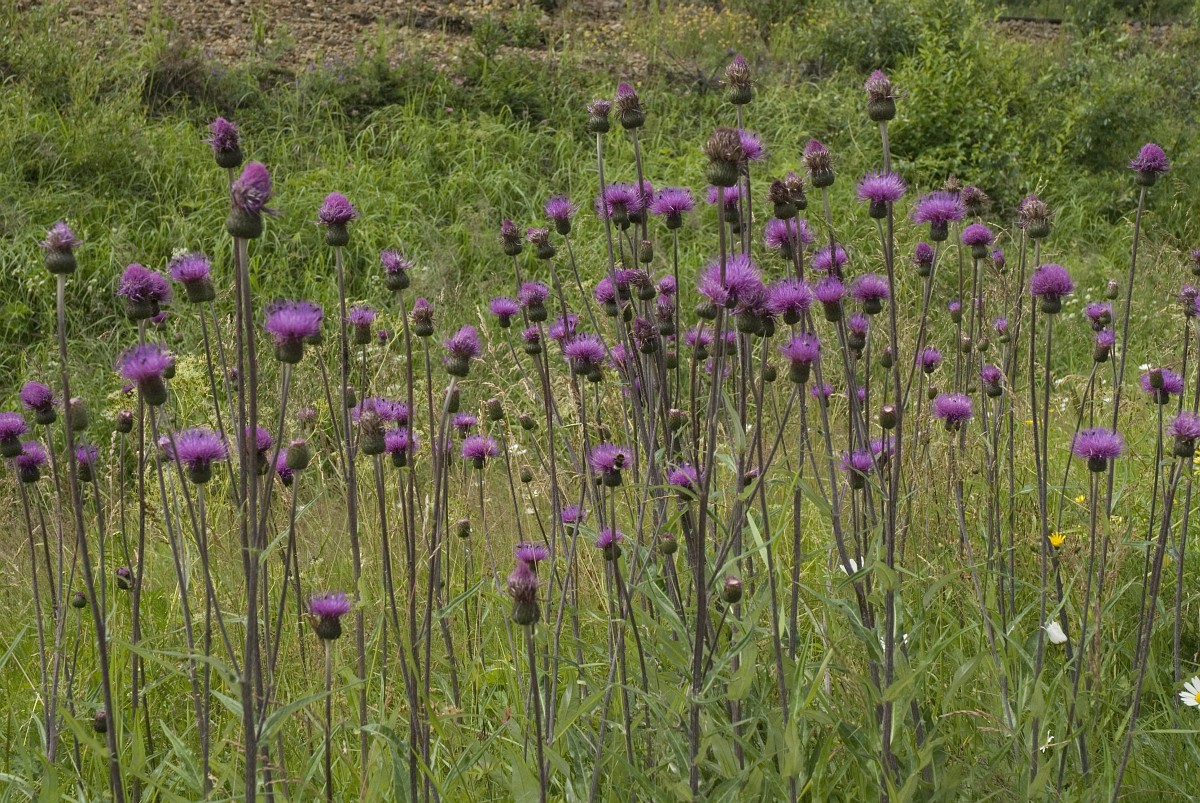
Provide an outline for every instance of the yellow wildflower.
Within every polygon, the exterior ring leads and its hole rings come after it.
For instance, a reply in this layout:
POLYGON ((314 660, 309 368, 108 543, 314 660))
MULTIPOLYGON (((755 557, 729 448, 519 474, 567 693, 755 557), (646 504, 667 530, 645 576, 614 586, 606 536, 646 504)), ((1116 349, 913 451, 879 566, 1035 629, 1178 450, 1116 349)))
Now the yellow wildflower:
POLYGON ((1066 536, 1064 533, 1056 531, 1049 535, 1049 541, 1052 547, 1058 549, 1062 547, 1066 540, 1066 536))

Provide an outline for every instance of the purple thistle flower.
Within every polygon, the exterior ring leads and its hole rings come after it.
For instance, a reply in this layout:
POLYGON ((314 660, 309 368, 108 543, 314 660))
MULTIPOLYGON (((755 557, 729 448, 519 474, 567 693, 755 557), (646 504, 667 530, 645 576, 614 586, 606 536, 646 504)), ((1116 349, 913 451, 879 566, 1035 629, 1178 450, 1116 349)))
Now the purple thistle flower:
POLYGON ((167 303, 171 296, 170 286, 165 278, 160 274, 136 263, 131 263, 122 274, 116 292, 117 297, 124 298, 128 303, 157 305, 167 303))
POLYGON ((958 299, 951 299, 947 301, 947 309, 952 319, 957 320, 961 317, 962 311, 962 302, 958 299))
POLYGON ((1072 445, 1072 452, 1076 457, 1086 460, 1091 471, 1099 473, 1107 469, 1107 462, 1120 456, 1124 450, 1124 440, 1120 434, 1112 430, 1104 428, 1094 428, 1081 431, 1075 435, 1072 445))
POLYGON ((857 197, 870 205, 870 213, 872 217, 881 218, 886 217, 886 205, 900 200, 907 190, 907 183, 897 174, 892 172, 886 173, 876 173, 868 173, 859 183, 857 191, 857 197))
POLYGON ((1196 316, 1198 310, 1197 305, 1197 301, 1200 296, 1200 290, 1194 286, 1185 284, 1181 286, 1178 297, 1181 305, 1183 314, 1187 318, 1192 318, 1196 316))
POLYGON ((47 385, 33 381, 24 383, 19 394, 22 405, 28 411, 43 415, 53 411, 54 407, 54 398, 52 390, 47 385))
POLYGON ((398 251, 392 250, 385 250, 380 253, 380 262, 384 269, 385 273, 391 275, 405 273, 412 268, 412 262, 398 251))
POLYGON ((1183 410, 1170 424, 1167 431, 1171 436, 1188 440, 1195 440, 1200 438, 1200 415, 1183 410))
POLYGON ((779 348, 780 353, 793 365, 810 365, 818 359, 820 350, 819 340, 816 335, 803 333, 791 339, 787 344, 779 348))
POLYGON ((744 129, 738 129, 737 133, 742 147, 744 160, 748 162, 760 161, 766 157, 766 150, 759 135, 751 131, 744 129))
POLYGON ((772 218, 764 226, 764 243, 768 249, 781 251, 786 259, 791 257, 791 250, 797 241, 802 247, 812 244, 815 240, 815 236, 810 230, 806 221, 802 218, 798 221, 794 218, 783 220, 772 218))
POLYGON ((847 329, 850 334, 864 339, 869 329, 869 319, 864 315, 860 313, 853 313, 847 321, 847 329))
POLYGON ((577 209, 566 196, 552 196, 545 202, 544 209, 545 213, 549 219, 557 223, 570 220, 576 213, 577 209))
POLYGON ((812 264, 814 270, 826 273, 833 272, 839 273, 848 261, 848 255, 845 249, 840 245, 835 245, 832 258, 828 245, 815 252, 812 264))
MULTIPOLYGON (((521 336, 527 347, 532 346, 540 346, 541 336, 541 330, 535 325, 531 325, 522 332, 521 336)), ((534 353, 541 353, 539 352, 531 352, 534 353)))
POLYGON ((276 474, 285 486, 290 486, 294 479, 295 471, 288 464, 288 449, 285 448, 280 450, 276 458, 274 467, 276 474))
POLYGON ((407 428, 403 426, 389 429, 385 433, 385 451, 390 455, 410 453, 416 450, 417 446, 416 439, 412 436, 407 428))
POLYGON ((1074 291, 1074 284, 1068 272, 1063 266, 1053 263, 1048 263, 1042 265, 1035 270, 1030 279, 1030 291, 1032 296, 1039 299, 1042 311, 1051 314, 1058 312, 1061 308, 1061 299, 1074 291))
POLYGON ((518 297, 522 306, 526 309, 543 306, 550 293, 549 289, 546 285, 536 282, 524 282, 519 289, 518 297))
POLYGON ((935 370, 940 364, 942 360, 942 354, 937 348, 931 347, 927 347, 921 353, 920 360, 923 371, 928 374, 935 370))
POLYGON ((444 341, 443 345, 452 356, 468 359, 479 357, 482 351, 478 335, 475 327, 467 325, 460 328, 457 333, 444 341))
POLYGON ((49 252, 70 252, 79 247, 82 242, 64 221, 58 221, 48 230, 45 240, 39 244, 49 252))
POLYGON ((169 353, 156 344, 148 343, 130 348, 123 353, 118 363, 118 372, 121 377, 140 386, 153 381, 161 381, 163 373, 169 368, 173 361, 169 353))
POLYGON ((659 295, 665 297, 673 297, 677 292, 677 282, 673 275, 668 274, 659 279, 656 285, 656 289, 659 295))
POLYGON ((267 306, 264 329, 273 336, 276 347, 297 346, 302 345, 305 340, 315 337, 320 331, 324 313, 320 306, 306 301, 280 301, 267 306))
POLYGON ((818 399, 826 400, 834 393, 834 389, 831 384, 827 383, 814 384, 810 391, 811 396, 818 399))
POLYGON ((574 525, 583 521, 586 517, 586 512, 578 505, 574 504, 570 504, 563 507, 560 512, 560 520, 565 525, 574 525))
POLYGON ((912 258, 912 262, 920 276, 925 277, 931 275, 935 254, 933 248, 925 242, 919 242, 916 247, 912 258))
POLYGON ((465 436, 478 425, 478 419, 475 415, 465 412, 455 413, 452 419, 452 425, 461 436, 465 436))
POLYGON ((258 426, 252 434, 249 427, 246 427, 244 431, 246 445, 250 445, 253 440, 253 450, 259 455, 264 455, 273 446, 273 439, 269 431, 262 426, 258 426))
POLYGON ((1003 375, 1000 369, 993 364, 988 363, 982 366, 980 373, 981 382, 988 385, 997 385, 1003 380, 1003 375))
POLYGON ((229 454, 227 445, 221 435, 207 428, 194 428, 181 431, 176 434, 174 456, 187 470, 194 481, 202 482, 211 476, 211 467, 213 463, 228 459, 229 454))
POLYGON ((1089 320, 1094 328, 1098 331, 1106 326, 1112 319, 1112 308, 1111 304, 1104 302, 1091 302, 1084 308, 1085 315, 1089 320))
MULTIPOLYGON (((737 185, 725 187, 723 197, 726 210, 736 210, 740 202, 741 190, 737 185)), ((716 205, 718 201, 719 188, 715 186, 708 186, 706 193, 706 202, 710 205, 716 205)))
POLYGON ((628 449, 609 443, 601 443, 591 449, 589 456, 589 462, 595 471, 606 474, 618 473, 628 465, 631 459, 628 449))
POLYGON ((209 128, 210 135, 206 141, 210 146, 221 167, 233 167, 241 161, 240 136, 236 124, 222 117, 218 117, 210 123, 209 128), (237 160, 232 164, 226 164, 222 162, 233 154, 237 154, 237 160))
POLYGON ((515 556, 517 560, 529 564, 533 564, 545 560, 549 557, 549 552, 545 545, 533 542, 522 542, 515 547, 515 556))
POLYGON ((211 281, 211 266, 207 257, 203 253, 185 253, 171 260, 168 265, 168 271, 171 278, 185 286, 201 284, 211 281))
POLYGON ((345 593, 339 592, 329 592, 309 598, 308 613, 314 629, 319 638, 323 640, 334 640, 340 637, 342 630, 340 619, 350 612, 352 606, 345 593))
POLYGON ((994 265, 997 270, 1003 271, 1006 265, 1006 259, 1003 251, 999 249, 996 249, 991 252, 991 258, 994 265))
POLYGON ((40 469, 48 461, 48 453, 39 441, 27 441, 20 444, 20 453, 13 458, 13 462, 23 481, 36 481, 40 476, 40 469))
POLYGON ((344 225, 357 218, 357 210, 343 194, 336 192, 331 192, 325 198, 318 211, 318 222, 323 225, 332 226, 344 225))
POLYGON ((1170 161, 1161 147, 1153 143, 1147 143, 1140 149, 1138 154, 1129 164, 1129 168, 1141 174, 1157 177, 1166 173, 1170 170, 1170 161))
POLYGON ((637 215, 643 211, 643 205, 646 201, 646 197, 631 184, 623 183, 612 183, 605 187, 596 203, 597 215, 603 219, 614 220, 620 225, 627 225, 630 214, 637 215))
POLYGON ((667 476, 667 483, 674 487, 689 491, 695 490, 699 482, 699 475, 697 469, 693 466, 686 463, 678 465, 669 472, 667 476))
POLYGON ((586 374, 598 370, 602 365, 607 355, 607 351, 602 341, 595 335, 586 334, 574 337, 564 345, 564 354, 574 374, 586 374))
POLYGON ((933 401, 933 414, 935 418, 943 421, 948 429, 953 429, 970 420, 973 415, 973 406, 970 397, 959 393, 940 393, 933 401))
POLYGON ((815 294, 818 301, 825 305, 834 305, 839 304, 844 297, 846 292, 844 284, 835 276, 826 276, 817 285, 815 289, 815 294))
MULTIPOLYGON (((0 412, 0 441, 7 441, 11 442, 15 441, 28 432, 28 426, 24 418, 21 414, 14 412, 0 412)), ((12 454, 4 454, 9 457, 15 456, 15 452, 12 454)))
POLYGON ((685 343, 690 347, 694 348, 698 346, 701 348, 707 348, 711 346, 713 342, 713 336, 710 330, 697 328, 688 330, 685 336, 685 343))
POLYGON ((877 274, 868 273, 856 278, 851 286, 851 296, 864 306, 864 311, 870 314, 877 314, 882 308, 882 301, 889 299, 889 288, 887 279, 877 274))
POLYGON ((561 343, 574 336, 579 320, 578 315, 569 312, 565 317, 558 317, 548 328, 547 333, 550 338, 555 341, 561 343))
POLYGON ((347 321, 351 326, 363 328, 371 326, 376 319, 377 314, 368 304, 356 304, 349 309, 347 313, 347 321))
POLYGON ((619 530, 610 527, 601 530, 595 543, 596 548, 608 551, 615 547, 623 540, 624 536, 619 530))
POLYGON ((93 445, 84 443, 76 447, 75 452, 75 457, 78 464, 89 469, 93 467, 98 459, 99 453, 97 447, 93 445))
POLYGON ((991 245, 994 240, 994 234, 986 225, 979 223, 972 223, 965 227, 961 234, 961 240, 963 244, 975 248, 979 248, 986 249, 986 247, 991 245))
POLYGON ((999 317, 994 320, 992 325, 995 332, 1001 336, 1007 336, 1008 330, 1008 320, 1004 317, 999 317))
POLYGON ((767 308, 773 314, 782 316, 785 322, 790 325, 797 323, 810 308, 815 298, 812 288, 805 282, 795 278, 787 278, 769 285, 767 308))
POLYGON ((650 205, 651 214, 662 217, 681 217, 684 213, 692 211, 695 205, 694 199, 689 189, 680 187, 665 187, 657 193, 650 205))
POLYGON ((476 468, 482 468, 487 459, 498 456, 500 451, 495 439, 476 434, 464 439, 461 449, 462 457, 473 462, 476 468))
POLYGON ((930 238, 936 242, 944 241, 948 235, 948 223, 961 221, 965 215, 965 209, 958 195, 941 189, 922 197, 915 206, 911 214, 912 219, 916 224, 930 224, 930 238))
POLYGON ((231 187, 231 195, 233 206, 240 211, 252 215, 258 215, 267 210, 266 205, 271 196, 272 190, 271 179, 266 167, 261 162, 250 162, 245 165, 241 174, 231 187))
POLYGON ((843 452, 841 456, 842 469, 848 472, 859 475, 860 480, 874 469, 874 455, 870 449, 859 449, 851 452, 843 452))
POLYGON ((1105 348, 1110 348, 1115 344, 1116 340, 1115 331, 1111 329, 1108 328, 1096 333, 1093 339, 1096 345, 1105 348))
POLYGON ((1166 368, 1148 370, 1139 379, 1140 386, 1144 392, 1156 396, 1159 403, 1165 403, 1170 396, 1182 393, 1184 386, 1183 378, 1175 372, 1166 368))
POLYGON ((730 307, 747 307, 757 305, 765 301, 766 291, 759 272, 753 261, 747 255, 737 254, 726 260, 724 285, 720 279, 720 265, 719 260, 712 261, 700 275, 699 293, 709 299, 714 305, 730 307))
POLYGON ((499 324, 502 328, 506 328, 510 325, 512 318, 519 314, 520 310, 520 306, 516 299, 505 296, 499 296, 492 299, 489 303, 489 309, 492 314, 497 316, 499 320, 499 324))

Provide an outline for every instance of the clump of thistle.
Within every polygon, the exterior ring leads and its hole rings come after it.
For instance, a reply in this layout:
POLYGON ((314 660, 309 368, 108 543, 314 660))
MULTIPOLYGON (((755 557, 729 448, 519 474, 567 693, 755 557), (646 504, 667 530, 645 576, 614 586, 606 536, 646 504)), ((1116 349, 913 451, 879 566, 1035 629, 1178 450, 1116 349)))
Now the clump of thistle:
POLYGON ((1102 428, 1092 428, 1080 431, 1074 437, 1072 445, 1073 454, 1080 459, 1085 460, 1090 471, 1097 473, 1106 472, 1109 462, 1120 456, 1124 449, 1124 440, 1121 435, 1113 430, 1102 428))
POLYGON ((209 126, 210 135, 206 141, 211 147, 216 164, 220 167, 226 169, 234 169, 241 165, 243 160, 243 153, 240 144, 240 136, 236 124, 222 117, 217 117, 209 126))
POLYGON ((1160 176, 1165 175, 1170 169, 1170 161, 1161 147, 1153 143, 1146 143, 1139 151, 1138 155, 1130 161, 1129 168, 1134 171, 1137 184, 1147 187, 1154 185, 1160 176))
POLYGON ((332 247, 339 247, 347 245, 349 241, 349 235, 348 224, 357 217, 357 210, 345 196, 337 192, 331 192, 325 198, 318 211, 318 221, 325 229, 325 242, 332 247))
POLYGON ((304 301, 281 301, 268 306, 263 328, 274 337, 276 355, 280 362, 287 364, 297 364, 302 360, 304 344, 319 334, 323 316, 322 308, 318 305, 304 301))
POLYGON ((74 252, 82 243, 64 221, 58 221, 48 230, 45 240, 41 242, 44 252, 43 257, 45 266, 50 273, 58 275, 66 275, 75 272, 77 264, 74 252))
POLYGON ((891 82, 887 75, 881 71, 875 70, 869 77, 864 86, 867 96, 867 113, 870 120, 877 122, 886 122, 894 119, 896 112, 895 96, 891 82))
POLYGON ((262 214, 273 212, 265 206, 272 195, 272 183, 267 169, 261 162, 250 162, 245 165, 240 176, 231 186, 231 208, 226 224, 227 231, 233 237, 243 239, 255 239, 261 236, 263 229, 262 214))

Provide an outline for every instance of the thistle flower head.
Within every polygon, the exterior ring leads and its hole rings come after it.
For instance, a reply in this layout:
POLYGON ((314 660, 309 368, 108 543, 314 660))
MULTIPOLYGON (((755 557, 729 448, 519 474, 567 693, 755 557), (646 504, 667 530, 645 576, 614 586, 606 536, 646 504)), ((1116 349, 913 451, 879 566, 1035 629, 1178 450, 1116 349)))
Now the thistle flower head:
POLYGON ((743 307, 751 307, 762 304, 766 297, 766 290, 757 267, 747 255, 738 254, 726 259, 724 283, 720 279, 721 268, 719 260, 711 262, 701 274, 698 291, 715 305, 732 308, 743 307))
POLYGON ((560 519, 563 524, 570 525, 576 524, 582 522, 586 517, 586 512, 578 505, 574 504, 563 506, 560 512, 560 519))
POLYGON ((741 196, 741 191, 738 185, 731 186, 720 188, 716 186, 709 186, 706 191, 705 199, 707 204, 711 205, 715 205, 722 199, 727 212, 736 212, 740 202, 741 196))
POLYGON ((606 117, 611 113, 612 101, 602 98, 596 98, 587 104, 587 110, 589 115, 599 117, 606 117))
POLYGON ((768 309, 771 313, 782 316, 790 323, 797 321, 809 310, 815 298, 813 290, 808 283, 793 277, 778 281, 770 285, 768 289, 768 309))
POLYGON ((961 235, 961 240, 964 245, 975 247, 979 246, 984 247, 991 245, 994 240, 994 234, 986 225, 979 223, 972 223, 964 228, 961 235))
POLYGON ((980 372, 980 376, 981 382, 987 385, 996 385, 1000 384, 1003 378, 1003 374, 999 368, 993 364, 988 363, 983 365, 980 372))
POLYGON ((416 439, 411 434, 407 427, 397 427, 386 430, 385 434, 385 451, 390 455, 399 453, 401 454, 410 453, 416 450, 417 446, 416 439))
POLYGON ((973 216, 979 217, 986 214, 990 207, 990 198, 983 190, 976 186, 972 185, 967 185, 960 190, 959 197, 967 213, 973 216))
POLYGON ((1177 395, 1183 392, 1184 386, 1183 378, 1177 373, 1165 367, 1158 369, 1152 369, 1142 374, 1139 380, 1139 385, 1144 392, 1154 395, 1177 395))
POLYGON ((1200 415, 1186 411, 1183 411, 1176 416, 1168 426, 1168 434, 1176 438, 1189 441, 1200 439, 1200 415))
POLYGON ((462 327, 451 337, 445 340, 443 344, 451 356, 463 359, 470 359, 479 357, 482 352, 481 346, 477 331, 473 326, 467 325, 462 327))
POLYGON ((477 463, 499 455, 500 451, 496 441, 492 438, 476 434, 464 439, 461 449, 462 457, 477 463))
POLYGON ((893 98, 893 89, 890 80, 886 74, 879 70, 874 70, 865 83, 864 88, 868 96, 868 101, 877 102, 893 98))
POLYGON ((1153 143, 1146 143, 1139 151, 1136 157, 1130 161, 1129 168, 1139 173, 1150 174, 1157 176, 1167 173, 1170 169, 1170 161, 1161 147, 1153 143))
POLYGON ((609 220, 626 221, 631 214, 636 215, 643 211, 647 200, 646 196, 633 185, 626 183, 611 183, 605 187, 600 196, 596 201, 596 210, 599 217, 609 220))
POLYGON ((572 371, 578 374, 586 374, 601 367, 607 355, 607 351, 602 341, 595 335, 585 334, 576 336, 567 341, 564 347, 564 355, 570 365, 572 371))
POLYGON ((548 328, 547 333, 550 338, 556 342, 563 343, 575 335, 579 319, 578 315, 569 312, 565 317, 561 316, 553 321, 548 328))
POLYGON ((860 337, 865 337, 869 329, 869 320, 867 316, 860 313, 853 313, 847 320, 847 329, 850 334, 860 337))
POLYGON ((746 162, 752 162, 759 161, 765 158, 767 154, 761 138, 757 133, 744 129, 738 129, 738 134, 743 153, 743 160, 746 162))
POLYGON ((595 546, 599 549, 608 550, 618 545, 624 539, 624 534, 614 528, 609 527, 601 530, 595 542, 595 546))
POLYGON ((194 473, 208 470, 213 463, 226 460, 229 455, 227 444, 222 436, 210 429, 204 428, 194 428, 180 431, 174 437, 174 457, 190 472, 194 473))
POLYGON ((129 349, 123 353, 118 362, 117 370, 120 376, 128 381, 139 385, 161 379, 163 374, 173 363, 173 359, 169 353, 156 344, 147 343, 129 349))
POLYGON ((699 483, 699 474, 697 469, 692 465, 685 463, 681 463, 669 471, 667 477, 667 483, 672 486, 686 490, 694 490, 699 483))
POLYGON ((823 278, 817 285, 815 289, 815 293, 817 300, 823 304, 830 305, 838 304, 844 297, 846 292, 844 284, 835 276, 830 275, 823 278))
POLYGON ((958 195, 944 190, 940 190, 925 195, 918 201, 911 214, 913 221, 919 224, 929 224, 933 226, 944 226, 949 223, 961 221, 965 215, 965 209, 958 195))
POLYGON ((1006 335, 1008 332, 1008 322, 1006 317, 998 317, 993 321, 992 325, 995 332, 999 335, 1006 335))
POLYGON ((677 283, 673 275, 668 274, 660 278, 656 285, 656 289, 659 295, 663 297, 673 297, 677 291, 677 283))
POLYGON ((1068 272, 1063 266, 1053 263, 1048 263, 1042 265, 1035 270, 1030 279, 1030 291, 1032 296, 1045 300, 1059 301, 1074 291, 1074 284, 1068 272))
POLYGON ((390 275, 406 273, 413 267, 412 262, 398 251, 392 250, 385 250, 380 253, 380 262, 384 269, 385 273, 390 275))
POLYGON ((69 252, 80 246, 82 242, 73 232, 64 221, 57 221, 48 231, 45 238, 40 244, 45 250, 53 252, 69 252))
POLYGON ((851 472, 860 475, 865 475, 871 472, 874 467, 874 453, 869 449, 859 449, 849 452, 843 452, 841 456, 841 466, 844 471, 851 472))
POLYGON ((1052 216, 1052 212, 1048 205, 1035 194, 1031 193, 1024 198, 1018 205, 1017 216, 1017 225, 1028 232, 1032 236, 1037 235, 1042 236, 1049 231, 1049 223, 1052 216))
POLYGON ((24 418, 21 414, 14 412, 0 412, 0 440, 6 440, 11 441, 19 438, 28 432, 28 426, 24 418))
POLYGON ((812 244, 815 240, 815 236, 811 231, 806 221, 802 218, 798 221, 794 218, 783 220, 776 218, 772 218, 764 225, 764 244, 771 250, 781 250, 788 249, 786 256, 790 253, 790 249, 798 242, 802 247, 812 244))
POLYGON ((813 270, 826 273, 834 272, 839 274, 848 261, 848 255, 845 249, 840 245, 835 245, 832 254, 828 245, 820 249, 814 255, 812 263, 813 270))
POLYGON ((545 202, 544 209, 547 218, 557 223, 561 221, 569 220, 576 214, 577 209, 566 196, 557 195, 551 197, 545 202))
POLYGON ((802 158, 810 174, 814 175, 832 170, 832 157, 826 146, 815 138, 809 140, 804 147, 802 158))
POLYGON ((971 419, 973 415, 972 399, 964 394, 956 393, 941 393, 934 399, 933 406, 934 417, 945 422, 948 426, 959 425, 971 419))
POLYGON ((919 242, 915 248, 912 260, 915 265, 922 266, 931 266, 934 260, 935 256, 933 248, 925 242, 919 242))
POLYGON ((853 298, 861 303, 879 302, 889 298, 889 288, 887 278, 877 274, 870 273, 857 277, 852 283, 850 291, 853 298))
POLYGON ((620 471, 630 464, 631 458, 628 450, 610 443, 601 443, 591 449, 588 458, 594 471, 604 474, 612 474, 620 471))
POLYGON ((22 386, 19 395, 22 404, 25 409, 35 413, 46 413, 52 410, 54 405, 54 398, 52 390, 45 384, 34 381, 29 381, 22 386))
POLYGON ((455 413, 452 419, 452 425, 457 432, 465 435, 478 425, 478 417, 473 414, 466 412, 455 413))
POLYGON ((903 178, 894 172, 883 173, 876 172, 867 174, 860 182, 857 189, 857 196, 861 201, 873 204, 895 203, 901 199, 907 190, 907 185, 903 178))
POLYGON ((245 165, 241 174, 231 187, 231 197, 233 206, 242 212, 252 215, 258 215, 267 210, 266 205, 272 194, 272 185, 269 173, 266 167, 260 162, 250 162, 245 165))
POLYGON ((834 388, 829 383, 825 382, 825 383, 814 384, 810 391, 809 390, 811 396, 818 399, 828 399, 834 392, 834 388))
POLYGON ((352 606, 345 593, 339 592, 328 592, 324 594, 311 597, 308 602, 308 613, 318 637, 324 640, 333 640, 339 638, 342 631, 340 619, 351 611, 352 606))
POLYGON ((192 252, 183 254, 171 260, 168 265, 168 273, 172 279, 186 286, 198 284, 211 281, 211 264, 204 254, 192 252))
POLYGON ((21 444, 21 453, 14 457, 13 461, 18 471, 25 472, 41 468, 48 461, 48 453, 41 443, 37 441, 26 441, 21 444))
POLYGON ((116 295, 130 302, 163 304, 169 301, 171 296, 170 287, 166 279, 162 275, 134 262, 128 266, 122 274, 116 291, 116 295))
POLYGON ((1080 431, 1075 435, 1072 445, 1072 451, 1076 457, 1086 460, 1109 460, 1117 458, 1124 452, 1124 439, 1120 434, 1112 430, 1104 428, 1092 428, 1080 431))
POLYGON ((524 282, 519 289, 518 297, 522 306, 526 308, 543 306, 550 293, 549 288, 544 284, 537 282, 524 282))
POLYGON ((502 319, 511 319, 520 313, 520 307, 518 301, 510 297, 504 296, 499 296, 492 299, 489 303, 489 309, 492 314, 502 319))
POLYGON ((279 301, 267 306, 264 328, 274 339, 275 345, 295 344, 316 336, 320 331, 324 313, 320 306, 306 301, 279 301))
POLYGON ((656 194, 650 204, 650 211, 653 215, 662 217, 679 216, 694 209, 695 202, 690 189, 679 187, 665 187, 656 194))
POLYGON ((998 249, 994 249, 990 254, 993 264, 997 270, 1003 271, 1006 265, 1006 259, 1002 250, 998 249))
POLYGON ((221 158, 237 153, 239 157, 237 161, 240 162, 240 135, 236 124, 222 117, 218 117, 210 123, 209 130, 210 134, 206 141, 210 146, 214 155, 220 163, 221 158))
POLYGON ((357 210, 343 194, 336 192, 331 192, 324 199, 318 211, 318 222, 323 225, 344 225, 357 218, 357 210))
POLYGON ((1102 327, 1112 320, 1112 308, 1111 304, 1104 302, 1094 302, 1087 304, 1084 311, 1085 315, 1094 326, 1098 327, 1102 327))
MULTIPOLYGON (((703 150, 706 157, 712 162, 736 166, 745 160, 741 137, 737 129, 719 127, 714 130, 705 144, 703 150)), ((730 186, 737 182, 730 182, 730 186)))
POLYGON ((939 366, 943 358, 941 353, 936 347, 927 347, 920 353, 920 362, 923 370, 927 373, 931 372, 939 366))
POLYGON ((685 343, 690 347, 694 348, 698 346, 702 348, 707 348, 711 346, 713 342, 713 337, 710 330, 697 328, 689 329, 685 336, 685 343))
POLYGON ((1109 327, 1096 333, 1093 339, 1096 346, 1103 348, 1108 349, 1115 345, 1116 339, 1115 331, 1109 327))
POLYGON ((522 560, 518 560, 514 569, 510 574, 507 581, 507 590, 514 603, 513 620, 523 626, 529 626, 535 624, 540 617, 538 598, 539 581, 531 563, 522 560))
POLYGON ((534 542, 522 542, 515 547, 515 558, 520 561, 530 564, 535 564, 549 558, 549 551, 545 545, 534 542))
POLYGON ((376 319, 377 314, 368 304, 355 304, 347 311, 347 322, 352 326, 362 328, 370 327, 376 319))
POLYGON ((268 430, 262 426, 258 426, 252 433, 248 426, 244 431, 246 446, 250 447, 256 453, 263 456, 273 445, 273 438, 268 430))
POLYGON ((816 335, 806 333, 802 333, 780 347, 779 351, 791 364, 802 365, 810 365, 818 359, 820 350, 820 344, 816 335))

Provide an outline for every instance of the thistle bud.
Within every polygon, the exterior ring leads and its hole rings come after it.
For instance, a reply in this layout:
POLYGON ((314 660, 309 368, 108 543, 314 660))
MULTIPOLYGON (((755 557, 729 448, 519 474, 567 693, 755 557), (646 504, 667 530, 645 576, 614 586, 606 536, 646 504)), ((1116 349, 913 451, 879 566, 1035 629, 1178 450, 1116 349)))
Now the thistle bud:
POLYGON ((884 403, 880 409, 879 418, 879 423, 882 429, 887 430, 893 429, 897 423, 897 409, 895 403, 884 403))
POLYGON ((1029 237, 1035 240, 1042 239, 1048 236, 1050 232, 1050 221, 1052 213, 1048 205, 1035 194, 1030 194, 1019 203, 1018 210, 1018 226, 1026 231, 1029 237))
POLYGON ((83 592, 78 590, 74 592, 71 601, 71 607, 78 609, 86 608, 88 604, 87 596, 83 592))
POLYGON ((469 538, 472 533, 472 528, 470 520, 466 518, 460 518, 455 525, 455 533, 458 538, 463 539, 469 538))
POLYGON ((811 139, 805 147, 802 158, 809 172, 811 181, 814 188, 825 188, 831 186, 834 181, 834 174, 831 154, 823 143, 815 139, 811 139))
POLYGON ((505 415, 502 403, 498 398, 489 398, 484 405, 484 409, 487 420, 492 421, 500 421, 504 419, 505 415))
MULTIPOLYGON (((653 261, 654 254, 652 241, 646 240, 642 240, 639 245, 638 252, 638 260, 640 263, 647 264, 653 261)), ((651 285, 651 291, 653 295, 653 288, 651 285)))
POLYGON ((533 480, 533 473, 530 467, 526 466, 522 466, 519 471, 519 475, 520 481, 524 484, 530 484, 533 480))
POLYGON ((664 533, 659 536, 658 547, 660 554, 667 557, 674 555, 678 548, 678 543, 674 536, 668 533, 664 533))
POLYGON ((732 187, 737 183, 739 166, 744 157, 744 152, 738 132, 731 128, 720 127, 714 130, 704 147, 704 152, 709 161, 706 170, 706 176, 710 184, 719 187, 732 187))
POLYGON ((72 397, 68 404, 66 410, 68 424, 73 432, 83 431, 87 429, 90 423, 90 418, 86 405, 82 399, 77 397, 72 397))
POLYGON ((1105 292, 1105 297, 1110 300, 1116 300, 1119 296, 1119 284, 1114 280, 1110 280, 1106 283, 1105 292))
POLYGON ((116 413, 114 421, 114 427, 117 432, 123 434, 127 434, 131 432, 134 424, 134 416, 131 410, 121 410, 116 413))
POLYGON ((537 425, 536 421, 527 413, 522 413, 518 415, 518 422, 521 428, 525 431, 532 431, 536 429, 537 425))
POLYGON ((774 180, 768 189, 767 198, 768 202, 772 204, 774 217, 781 220, 789 220, 795 216, 797 211, 790 194, 783 181, 774 180))
POLYGON ((128 591, 132 589, 134 580, 132 572, 128 566, 121 566, 116 569, 115 576, 115 581, 118 588, 122 590, 128 591))
POLYGON ((108 717, 106 709, 98 709, 95 713, 93 717, 92 725, 94 732, 101 734, 107 733, 108 729, 108 717))
POLYGON ((366 410, 359 416, 359 448, 364 455, 371 456, 382 454, 385 450, 384 420, 374 410, 366 410))
POLYGON ((795 207, 797 211, 804 211, 807 207, 807 201, 804 180, 802 176, 790 170, 785 176, 783 183, 789 194, 792 203, 795 207))
POLYGON ((726 578, 722 590, 722 597, 727 604, 736 604, 741 600, 743 593, 743 584, 740 578, 731 575, 726 578))
POLYGON ((876 122, 885 122, 894 119, 896 112, 895 99, 890 81, 886 74, 881 71, 876 71, 871 74, 865 85, 867 96, 867 111, 869 119, 876 122))
POLYGON ((737 54, 725 69, 725 99, 733 105, 744 105, 750 102, 753 96, 753 85, 751 71, 743 55, 737 54))
POLYGON ((452 414, 460 412, 461 398, 461 393, 459 388, 456 384, 448 390, 446 408, 448 413, 452 414))
POLYGON ((881 350, 879 361, 880 366, 885 369, 889 369, 892 368, 895 362, 895 354, 893 346, 889 345, 881 350))
POLYGON ((635 130, 643 126, 645 122, 645 113, 641 107, 640 100, 635 90, 627 83, 623 82, 617 87, 616 102, 619 122, 625 130, 635 130))
POLYGON ((604 99, 597 99, 588 104, 587 109, 589 117, 586 123, 586 129, 589 133, 604 134, 610 130, 610 122, 609 117, 611 109, 611 102, 604 99))
POLYGON ((352 408, 357 406, 357 399, 355 387, 352 385, 347 385, 343 390, 344 405, 348 408, 352 408))
POLYGON ((548 260, 553 258, 556 254, 556 250, 549 238, 549 230, 540 228, 528 228, 526 238, 534 247, 536 257, 541 260, 548 260))
POLYGON ((286 456, 286 465, 289 470, 294 471, 302 471, 308 468, 311 462, 311 453, 307 441, 303 439, 294 439, 290 443, 287 449, 286 456))

